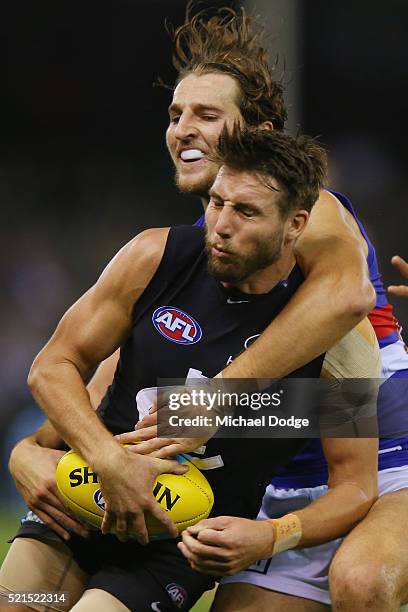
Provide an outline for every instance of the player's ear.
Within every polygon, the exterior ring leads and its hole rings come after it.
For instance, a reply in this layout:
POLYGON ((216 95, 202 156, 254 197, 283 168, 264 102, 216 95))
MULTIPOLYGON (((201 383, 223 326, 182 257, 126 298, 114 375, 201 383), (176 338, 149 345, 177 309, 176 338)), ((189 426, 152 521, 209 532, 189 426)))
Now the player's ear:
POLYGON ((301 235, 305 228, 309 218, 309 212, 302 209, 298 209, 295 213, 290 219, 288 229, 286 235, 287 239, 292 240, 296 240, 301 235))
POLYGON ((268 130, 269 131, 273 131, 274 127, 272 122, 270 121, 265 121, 261 123, 259 127, 262 129, 268 130))

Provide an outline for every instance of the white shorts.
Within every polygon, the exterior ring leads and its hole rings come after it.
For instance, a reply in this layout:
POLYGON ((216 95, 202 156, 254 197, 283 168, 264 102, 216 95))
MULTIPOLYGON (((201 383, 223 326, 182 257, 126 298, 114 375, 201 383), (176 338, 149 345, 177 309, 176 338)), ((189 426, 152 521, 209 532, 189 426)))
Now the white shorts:
MULTIPOLYGON (((249 583, 267 589, 316 601, 324 604, 331 605, 328 582, 328 572, 331 561, 342 541, 342 537, 327 543, 313 547, 285 551, 272 558, 260 561, 249 568, 233 576, 222 579, 221 584, 232 583, 249 583)), ((326 493, 328 489, 326 485, 311 488, 293 489, 277 489, 271 484, 267 489, 258 519, 278 518, 286 514, 303 508, 326 493)), ((379 473, 379 495, 397 491, 408 487, 408 465, 384 470, 379 473)))

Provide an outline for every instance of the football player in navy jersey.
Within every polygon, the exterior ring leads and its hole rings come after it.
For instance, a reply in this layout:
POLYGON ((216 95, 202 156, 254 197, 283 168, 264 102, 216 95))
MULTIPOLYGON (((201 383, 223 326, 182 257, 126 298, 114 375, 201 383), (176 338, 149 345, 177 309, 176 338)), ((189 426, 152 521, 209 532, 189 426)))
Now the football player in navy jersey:
MULTIPOLYGON (((376 297, 367 272, 366 257, 371 253, 367 241, 347 204, 326 191, 322 191, 306 230, 296 245, 297 257, 307 278, 287 306, 255 342, 223 370, 223 378, 280 377, 329 348, 355 325, 378 302, 372 321, 384 346, 383 353, 391 356, 387 366, 388 377, 408 369, 408 362, 402 353, 402 342, 398 339, 397 325, 382 293, 378 273, 372 271, 372 279, 377 285, 376 297)), ((205 184, 209 185, 211 164, 206 156, 216 142, 223 125, 239 118, 245 123, 262 125, 266 128, 282 129, 286 116, 281 85, 275 81, 258 38, 251 32, 249 19, 228 11, 208 24, 202 16, 188 21, 175 33, 176 65, 180 75, 174 95, 168 137, 169 148, 176 165, 179 187, 191 193, 197 190, 205 206, 208 201, 205 184)), ((406 561, 394 552, 406 538, 402 517, 405 513, 406 492, 400 491, 382 498, 359 528, 353 531, 339 551, 331 570, 332 602, 352 611, 355 601, 363 610, 374 594, 378 610, 393 610, 405 597, 406 561), (369 566, 373 545, 383 563, 369 566), (388 582, 383 566, 395 579, 388 582), (360 575, 356 581, 356 566, 360 575)), ((59 453, 43 448, 58 444, 59 438, 48 424, 41 431, 20 443, 13 454, 11 466, 14 477, 32 508, 41 512, 46 521, 65 533, 64 526, 73 527, 72 519, 66 516, 55 494, 52 471, 59 453)), ((297 582, 283 581, 278 575, 277 582, 268 593, 267 608, 284 605, 288 609, 324 610, 328 601, 327 586, 302 590, 301 585, 312 579, 300 575, 297 582)), ((245 595, 238 585, 226 588, 232 609, 237 610, 245 595)), ((258 596, 266 594, 264 589, 253 586, 248 596, 255 607, 259 607, 258 596)), ((403 465, 406 446, 398 444, 403 465)), ((288 551, 289 573, 293 574, 288 551)), ((383 458, 389 453, 385 448, 383 458)))

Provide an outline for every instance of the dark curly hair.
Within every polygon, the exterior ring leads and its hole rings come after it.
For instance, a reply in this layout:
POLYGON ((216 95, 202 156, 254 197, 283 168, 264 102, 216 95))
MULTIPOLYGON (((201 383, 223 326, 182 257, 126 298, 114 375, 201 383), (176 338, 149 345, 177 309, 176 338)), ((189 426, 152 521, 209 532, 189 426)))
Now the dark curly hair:
POLYGON ((259 25, 258 18, 246 15, 243 8, 238 12, 228 7, 219 8, 215 15, 209 16, 206 8, 193 15, 196 3, 190 1, 187 5, 185 23, 174 30, 168 27, 173 43, 173 64, 178 73, 176 85, 189 74, 194 73, 198 75, 217 72, 231 76, 239 85, 239 98, 237 102, 245 122, 250 126, 256 126, 265 121, 271 121, 275 129, 283 130, 287 116, 287 112, 284 101, 282 79, 275 79, 273 74, 274 68, 270 68, 267 50, 262 46, 263 30, 259 25))

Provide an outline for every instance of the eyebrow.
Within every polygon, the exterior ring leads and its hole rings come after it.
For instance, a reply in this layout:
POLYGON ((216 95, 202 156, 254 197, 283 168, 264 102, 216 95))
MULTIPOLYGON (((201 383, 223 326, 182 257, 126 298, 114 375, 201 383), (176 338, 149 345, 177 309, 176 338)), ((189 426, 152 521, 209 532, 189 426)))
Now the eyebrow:
MULTIPOLYGON (((243 202, 235 202, 234 205, 235 208, 245 208, 252 211, 256 212, 260 212, 260 208, 256 205, 251 203, 243 202)), ((212 197, 219 199, 223 201, 225 200, 212 188, 211 188, 209 192, 209 196, 212 197)))
MULTIPOLYGON (((196 103, 192 105, 194 110, 197 110, 202 112, 205 111, 214 111, 219 113, 223 113, 222 109, 215 105, 196 103)), ((170 113, 176 111, 181 111, 181 107, 180 105, 176 103, 172 103, 168 108, 168 112, 170 113)))
POLYGON ((210 197, 215 197, 221 199, 222 199, 220 195, 215 191, 213 187, 212 186, 208 193, 210 197))
POLYGON ((261 209, 260 207, 254 204, 249 203, 245 202, 236 202, 235 205, 236 208, 244 208, 251 211, 255 212, 259 212, 261 209))

